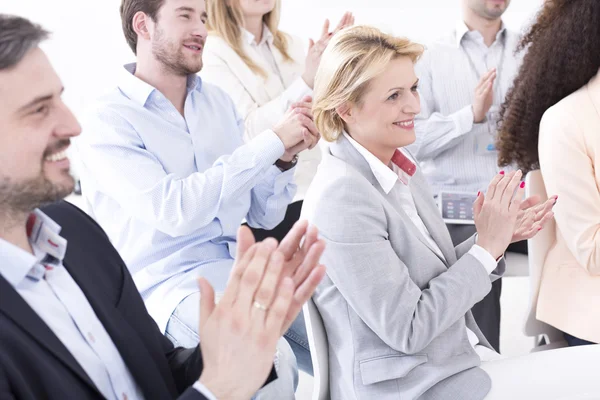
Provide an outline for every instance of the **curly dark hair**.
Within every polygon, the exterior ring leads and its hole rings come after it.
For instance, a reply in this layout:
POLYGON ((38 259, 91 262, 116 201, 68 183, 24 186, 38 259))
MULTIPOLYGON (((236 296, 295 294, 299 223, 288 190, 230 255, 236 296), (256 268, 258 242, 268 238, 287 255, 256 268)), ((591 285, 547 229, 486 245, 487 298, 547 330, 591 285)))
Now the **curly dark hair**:
POLYGON ((544 7, 539 13, 536 20, 523 37, 516 51, 527 51, 518 75, 501 108, 498 137, 496 145, 499 151, 499 165, 504 166, 515 163, 525 172, 539 168, 538 145, 539 125, 545 111, 565 97, 587 84, 589 80, 597 74, 600 67, 600 0, 546 0, 544 7))

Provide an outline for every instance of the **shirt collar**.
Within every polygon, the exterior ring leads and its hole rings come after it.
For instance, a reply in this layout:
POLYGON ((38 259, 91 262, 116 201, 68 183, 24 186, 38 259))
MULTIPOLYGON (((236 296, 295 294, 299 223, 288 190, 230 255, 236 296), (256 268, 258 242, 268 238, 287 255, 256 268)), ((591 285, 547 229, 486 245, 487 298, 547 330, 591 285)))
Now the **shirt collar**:
MULTIPOLYGON (((267 26, 263 23, 263 29, 261 42, 257 44, 259 46, 267 42, 272 45, 274 38, 272 33, 267 26)), ((255 36, 244 28, 241 28, 244 41, 248 44, 251 45, 255 44, 255 36)))
MULTIPOLYGON (((455 30, 456 34, 456 45, 459 49, 463 38, 470 32, 471 32, 465 22, 461 18, 457 23, 455 30)), ((496 41, 506 32, 506 26, 502 20, 501 27, 496 36, 496 41)), ((479 32, 476 33, 480 35, 479 32)))
POLYGON ((0 239, 0 259, 4 261, 0 265, 0 274, 15 288, 28 274, 32 268, 46 258, 53 258, 55 264, 61 264, 66 252, 67 245, 67 241, 59 235, 61 228, 59 225, 39 210, 35 210, 28 219, 27 224, 27 233, 29 237, 29 242, 33 249, 34 255, 4 240, 0 239))
POLYGON ((365 158, 378 182, 386 194, 390 192, 397 181, 401 181, 404 185, 408 185, 411 177, 416 173, 416 165, 404 151, 404 149, 397 149, 392 158, 393 169, 390 168, 360 144, 344 131, 343 134, 357 151, 365 158))
MULTIPOLYGON (((119 89, 129 98, 133 100, 144 107, 148 99, 154 92, 158 92, 158 90, 134 75, 136 68, 136 63, 125 64, 121 72, 119 82, 119 89)), ((188 93, 193 90, 201 91, 202 82, 200 77, 195 74, 190 74, 187 79, 187 87, 188 93)))

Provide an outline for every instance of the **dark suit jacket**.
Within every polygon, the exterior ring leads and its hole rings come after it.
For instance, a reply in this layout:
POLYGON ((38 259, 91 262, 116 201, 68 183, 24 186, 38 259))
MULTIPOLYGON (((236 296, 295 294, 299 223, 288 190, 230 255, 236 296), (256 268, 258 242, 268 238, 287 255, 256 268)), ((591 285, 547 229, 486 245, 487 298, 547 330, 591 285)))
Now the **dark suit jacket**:
MULTIPOLYGON (((167 338, 162 335, 154 321, 149 315, 129 273, 124 263, 102 229, 86 214, 74 206, 63 201, 46 207, 41 210, 63 227, 60 235, 69 241, 63 264, 80 287, 117 348, 146 399, 173 399, 198 400, 206 398, 190 386, 199 378, 203 367, 200 349, 175 348, 167 338)), ((74 399, 104 399, 91 380, 57 337, 4 278, 0 275, 0 399, 54 399, 59 400, 74 399)), ((270 380, 276 377, 272 371, 270 380)))

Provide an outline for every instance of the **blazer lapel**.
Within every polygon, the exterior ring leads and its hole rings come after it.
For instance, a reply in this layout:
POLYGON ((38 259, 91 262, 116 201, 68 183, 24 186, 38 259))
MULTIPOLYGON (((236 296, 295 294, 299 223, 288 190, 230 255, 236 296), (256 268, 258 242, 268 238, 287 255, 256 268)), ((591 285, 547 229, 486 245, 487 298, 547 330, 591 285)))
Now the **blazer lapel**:
MULTIPOLYGON (((254 73, 231 47, 226 44, 223 39, 212 35, 208 40, 213 41, 212 50, 215 54, 224 60, 230 68, 231 72, 236 76, 246 92, 257 104, 266 104, 270 99, 269 94, 265 88, 265 81, 261 76, 254 73)), ((250 57, 252 53, 249 50, 249 45, 245 44, 243 48, 250 57)), ((263 66, 259 60, 258 65, 263 66)))
MULTIPOLYGON (((403 220, 405 225, 408 226, 411 231, 411 233, 415 236, 443 262, 447 265, 447 261, 443 258, 447 255, 442 251, 442 255, 440 255, 438 251, 432 247, 430 243, 420 231, 404 210, 401 205, 402 199, 398 193, 397 184, 394 187, 386 197, 385 193, 384 195, 399 214, 403 220)), ((415 198, 415 204, 417 201, 415 198)), ((414 199, 414 193, 413 196, 414 199)), ((417 208, 418 211, 418 205, 417 208)))
MULTIPOLYGON (((411 231, 414 236, 416 237, 447 265, 451 265, 449 263, 455 255, 452 251, 449 255, 442 244, 440 244, 441 238, 434 234, 431 223, 435 216, 438 212, 434 205, 433 210, 425 204, 424 199, 422 194, 414 195, 420 190, 411 190, 417 207, 417 211, 433 238, 440 248, 446 260, 442 258, 421 233, 400 205, 401 200, 397 192, 396 185, 387 195, 383 190, 373 173, 368 163, 344 136, 340 136, 338 140, 330 145, 330 150, 332 155, 345 161, 358 170, 382 195, 394 208, 411 231)), ((418 172, 411 180, 411 184, 414 185, 414 178, 418 176, 418 172)), ((429 200, 433 204, 433 197, 429 200)), ((443 228, 446 229, 444 224, 443 228)), ((419 187, 414 189, 420 189, 419 187)))
POLYGON ((5 314, 28 335, 30 336, 67 367, 85 383, 91 387, 97 392, 100 398, 102 395, 83 369, 63 344, 46 324, 9 283, 0 275, 0 311, 5 314))
POLYGON ((445 258, 445 263, 449 266, 453 265, 457 260, 451 237, 435 203, 433 197, 428 189, 424 176, 418 171, 411 179, 412 193, 418 213, 428 231, 442 252, 445 258))
MULTIPOLYGON (((63 264, 84 293, 98 318, 111 338, 136 382, 142 390, 146 398, 171 398, 173 394, 166 391, 167 387, 161 373, 158 368, 156 363, 150 355, 149 350, 145 347, 138 334, 124 318, 116 307, 99 300, 103 293, 95 293, 96 288, 87 282, 83 268, 70 268, 68 260, 64 259, 63 264)), ((176 388, 170 388, 174 394, 176 388)), ((74 259, 84 259, 78 256, 74 259)))
POLYGON ((262 57, 258 57, 255 50, 247 42, 243 42, 243 50, 247 56, 267 74, 266 79, 249 68, 242 59, 231 49, 227 52, 231 59, 230 64, 245 89, 258 104, 262 105, 279 96, 285 89, 282 84, 278 75, 272 71, 271 66, 262 57))
POLYGON ((380 187, 367 161, 362 156, 341 133, 339 137, 335 142, 329 144, 329 151, 333 156, 346 162, 359 172, 375 187, 380 187))
MULTIPOLYGON (((270 44, 270 46, 273 56, 281 74, 284 84, 286 88, 290 86, 302 73, 303 69, 303 64, 298 63, 298 60, 294 59, 290 61, 285 60, 281 52, 275 46, 270 44)), ((290 38, 288 41, 288 54, 293 55, 292 53, 296 50, 291 47, 298 45, 290 38)), ((301 60, 304 62, 304 59, 301 60)))

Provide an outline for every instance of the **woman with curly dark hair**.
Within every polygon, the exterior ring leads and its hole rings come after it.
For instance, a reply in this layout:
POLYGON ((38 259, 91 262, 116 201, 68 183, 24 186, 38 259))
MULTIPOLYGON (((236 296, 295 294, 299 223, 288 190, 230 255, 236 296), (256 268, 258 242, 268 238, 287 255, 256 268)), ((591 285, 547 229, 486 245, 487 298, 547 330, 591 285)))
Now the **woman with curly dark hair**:
POLYGON ((556 231, 554 241, 545 260, 535 312, 536 319, 562 330, 569 345, 600 343, 600 73, 600 0, 549 0, 520 44, 521 49, 528 48, 519 74, 503 106, 498 141, 500 165, 515 163, 525 172, 540 168, 547 192, 556 194, 561 198, 555 207, 556 231))

